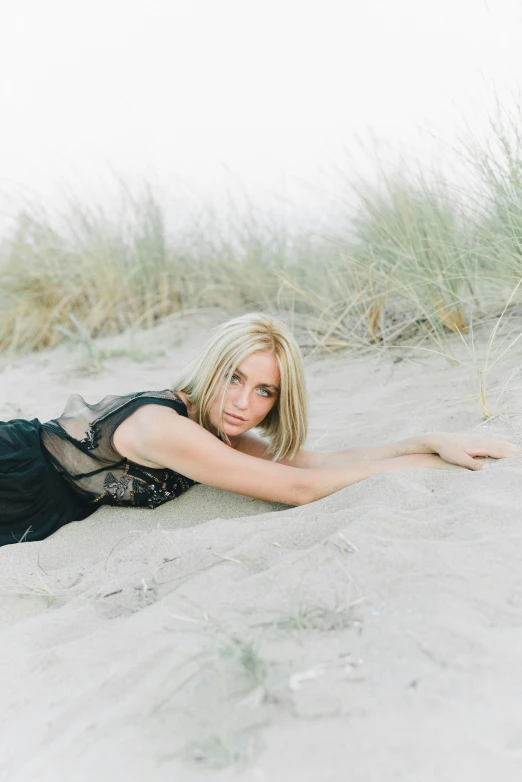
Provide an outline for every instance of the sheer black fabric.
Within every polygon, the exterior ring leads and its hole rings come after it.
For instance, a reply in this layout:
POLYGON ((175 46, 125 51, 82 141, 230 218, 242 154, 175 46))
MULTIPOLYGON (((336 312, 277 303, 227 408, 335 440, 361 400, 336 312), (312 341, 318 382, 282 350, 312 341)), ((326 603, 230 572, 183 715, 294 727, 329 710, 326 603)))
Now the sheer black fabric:
POLYGON ((154 508, 176 497, 194 485, 196 481, 167 469, 152 469, 127 460, 113 446, 113 434, 122 421, 144 404, 157 404, 172 407, 179 415, 188 416, 185 404, 172 390, 141 392, 124 396, 107 396, 98 404, 90 405, 79 395, 70 396, 63 414, 58 418, 42 424, 36 418, 32 421, 17 420, 0 423, 0 545, 21 540, 40 540, 70 521, 83 519, 103 504, 154 508))
POLYGON ((42 424, 36 419, 30 421, 16 419, 9 422, 0 422, 0 545, 25 541, 41 540, 68 522, 85 518, 93 511, 80 500, 63 480, 46 456, 40 439, 42 424))

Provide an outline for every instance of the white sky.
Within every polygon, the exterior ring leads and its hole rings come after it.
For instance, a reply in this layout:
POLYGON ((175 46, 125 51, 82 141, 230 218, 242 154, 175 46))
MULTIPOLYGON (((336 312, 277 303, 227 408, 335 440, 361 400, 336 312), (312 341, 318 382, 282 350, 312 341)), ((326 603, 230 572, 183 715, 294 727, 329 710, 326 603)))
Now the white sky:
POLYGON ((13 196, 26 188, 54 200, 61 185, 73 185, 77 191, 105 195, 111 169, 130 181, 143 174, 168 189, 177 186, 189 201, 192 194, 219 194, 227 182, 241 182, 261 202, 273 190, 301 200, 304 207, 318 195, 303 183, 319 182, 321 172, 346 160, 342 149, 357 160, 356 137, 380 139, 386 149, 400 144, 416 154, 424 145, 417 132, 423 128, 450 140, 462 118, 480 129, 497 93, 501 98, 518 89, 522 73, 522 3, 518 0, 269 0, 105 0, 0 0, 0 190, 13 196))

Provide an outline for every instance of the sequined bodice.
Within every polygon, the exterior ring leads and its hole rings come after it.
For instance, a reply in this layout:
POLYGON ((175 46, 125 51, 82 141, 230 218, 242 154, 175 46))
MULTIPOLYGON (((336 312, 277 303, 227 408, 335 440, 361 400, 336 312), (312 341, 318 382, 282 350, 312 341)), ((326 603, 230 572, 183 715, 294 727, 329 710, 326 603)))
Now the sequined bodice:
POLYGON ((65 411, 61 416, 42 425, 42 443, 56 468, 85 502, 92 504, 106 504, 154 508, 178 496, 195 484, 194 480, 168 469, 153 469, 130 461, 117 452, 113 444, 113 434, 121 422, 141 406, 148 404, 156 404, 172 407, 179 415, 188 416, 185 404, 172 390, 141 392, 120 397, 114 396, 106 397, 96 405, 88 405, 80 395, 74 395, 69 398, 65 411))
POLYGON ((125 460, 123 473, 118 477, 112 472, 108 471, 105 476, 103 484, 104 494, 92 501, 115 505, 130 505, 138 507, 154 508, 178 496, 193 486, 194 481, 170 470, 153 470, 125 460))

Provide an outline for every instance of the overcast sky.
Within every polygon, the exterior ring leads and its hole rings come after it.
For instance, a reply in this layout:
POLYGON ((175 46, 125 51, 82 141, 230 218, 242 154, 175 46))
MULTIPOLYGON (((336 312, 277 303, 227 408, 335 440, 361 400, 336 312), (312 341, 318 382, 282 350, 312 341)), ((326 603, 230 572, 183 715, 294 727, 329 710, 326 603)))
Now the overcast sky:
POLYGON ((356 138, 380 140, 384 152, 398 144, 416 153, 422 146, 418 132, 424 130, 450 140, 463 118, 480 129, 496 95, 502 99, 518 89, 522 75, 522 3, 518 0, 307 0, 88 0, 3 0, 0 6, 0 191, 14 195, 25 188, 53 199, 61 186, 69 183, 81 192, 103 194, 111 170, 132 181, 141 174, 167 188, 176 187, 187 196, 220 193, 225 182, 241 181, 260 202, 274 189, 306 201, 315 197, 310 187, 331 164, 343 164, 343 150, 358 159, 356 138))

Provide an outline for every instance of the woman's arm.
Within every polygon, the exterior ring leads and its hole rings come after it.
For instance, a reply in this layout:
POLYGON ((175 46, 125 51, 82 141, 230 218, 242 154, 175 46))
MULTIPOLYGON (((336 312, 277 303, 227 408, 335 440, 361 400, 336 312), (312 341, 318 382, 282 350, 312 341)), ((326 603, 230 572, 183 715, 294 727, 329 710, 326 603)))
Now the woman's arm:
MULTIPOLYGON (((270 460, 273 459, 269 452, 269 442, 251 431, 238 435, 235 450, 261 459, 270 460)), ((286 458, 280 459, 277 463, 298 468, 310 468, 324 466, 327 453, 317 451, 301 449, 292 460, 286 458)))
MULTIPOLYGON (((328 452, 321 452, 301 449, 293 460, 281 459, 279 463, 301 468, 336 467, 345 464, 389 460, 407 456, 437 454, 447 463, 476 470, 481 469, 484 465, 483 457, 502 458, 516 455, 520 450, 517 446, 506 441, 490 438, 480 438, 463 435, 434 432, 382 445, 356 447, 328 452)), ((236 448, 245 453, 265 459, 271 458, 268 452, 268 443, 253 433, 249 432, 239 436, 236 448)))
MULTIPOLYGON (((328 452, 301 449, 293 460, 285 459, 279 460, 279 463, 301 468, 328 467, 340 466, 347 463, 372 461, 389 459, 405 455, 435 453, 431 440, 431 435, 427 435, 423 438, 413 437, 393 443, 382 445, 356 447, 328 452)), ((271 457, 268 451, 268 442, 253 432, 249 432, 239 435, 236 450, 264 459, 270 459, 271 457)))
POLYGON ((203 484, 259 499, 293 505, 303 505, 329 495, 357 482, 384 471, 420 467, 439 467, 445 464, 439 457, 431 455, 418 455, 386 460, 347 464, 331 467, 315 467, 305 470, 242 453, 223 443, 202 427, 169 408, 157 405, 147 405, 140 408, 118 427, 117 447, 122 455, 141 463, 168 468, 203 484))
POLYGON ((352 461, 361 461, 391 459, 405 455, 420 454, 437 454, 447 463, 476 470, 481 469, 484 465, 484 456, 498 459, 515 456, 520 450, 517 446, 507 441, 491 438, 481 438, 465 435, 434 432, 417 437, 413 437, 385 445, 354 448, 331 452, 325 455, 324 465, 333 466, 352 461))
POLYGON ((323 465, 328 466, 333 466, 353 461, 368 461, 388 459, 399 457, 404 455, 438 453, 434 445, 433 435, 427 434, 421 437, 413 437, 382 445, 355 447, 324 453, 323 465))

